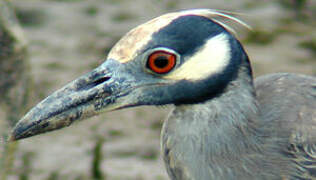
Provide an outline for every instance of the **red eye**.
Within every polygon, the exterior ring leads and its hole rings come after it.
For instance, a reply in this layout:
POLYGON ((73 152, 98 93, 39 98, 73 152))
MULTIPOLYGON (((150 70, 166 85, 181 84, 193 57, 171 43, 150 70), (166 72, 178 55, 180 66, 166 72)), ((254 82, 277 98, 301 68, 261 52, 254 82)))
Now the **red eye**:
POLYGON ((153 71, 154 72, 160 74, 168 73, 169 72, 175 67, 176 61, 176 55, 172 53, 160 50, 161 51, 156 51, 149 55, 147 62, 147 67, 153 71))

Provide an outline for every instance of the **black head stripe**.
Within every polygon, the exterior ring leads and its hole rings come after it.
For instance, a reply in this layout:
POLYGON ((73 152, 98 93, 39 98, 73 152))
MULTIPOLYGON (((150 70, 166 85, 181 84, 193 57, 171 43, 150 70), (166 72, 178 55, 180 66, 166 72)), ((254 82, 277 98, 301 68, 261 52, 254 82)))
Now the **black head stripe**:
POLYGON ((145 48, 148 49, 161 46, 170 48, 175 50, 181 55, 188 56, 192 54, 197 50, 204 44, 206 40, 221 33, 226 32, 228 33, 223 27, 211 20, 205 17, 192 15, 188 15, 184 16, 181 16, 173 21, 168 25, 163 28, 157 32, 153 34, 152 39, 145 48))

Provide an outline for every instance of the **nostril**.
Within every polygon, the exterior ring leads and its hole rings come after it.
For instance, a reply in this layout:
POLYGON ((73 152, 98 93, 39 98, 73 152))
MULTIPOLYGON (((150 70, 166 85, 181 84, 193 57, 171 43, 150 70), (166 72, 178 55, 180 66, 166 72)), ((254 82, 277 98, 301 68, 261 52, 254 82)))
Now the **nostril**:
POLYGON ((87 80, 80 82, 77 83, 77 85, 76 90, 80 91, 83 90, 87 90, 97 86, 110 79, 112 78, 108 76, 104 76, 106 77, 102 77, 97 79, 93 81, 91 81, 91 80, 87 82, 87 80))
POLYGON ((103 82, 107 81, 112 77, 105 76, 107 77, 102 77, 98 79, 93 82, 93 85, 96 86, 103 83, 103 82))

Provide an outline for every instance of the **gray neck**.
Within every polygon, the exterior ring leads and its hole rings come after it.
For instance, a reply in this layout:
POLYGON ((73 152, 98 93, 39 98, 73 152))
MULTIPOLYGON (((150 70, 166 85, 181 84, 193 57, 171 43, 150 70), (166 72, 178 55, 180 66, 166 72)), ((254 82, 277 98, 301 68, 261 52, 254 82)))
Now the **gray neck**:
POLYGON ((261 174, 263 179, 275 179, 281 172, 263 172, 262 168, 273 162, 274 154, 279 155, 274 152, 271 154, 264 153, 271 153, 269 149, 263 149, 263 145, 266 140, 260 135, 265 132, 258 131, 260 124, 258 109, 251 77, 246 75, 242 69, 239 72, 242 78, 239 78, 228 85, 225 92, 220 96, 209 100, 200 104, 177 106, 164 124, 162 135, 162 144, 165 162, 171 165, 167 168, 170 176, 174 179, 197 179, 201 180, 208 179, 235 179, 239 177, 243 179, 259 179, 261 174), (268 157, 268 156, 272 156, 271 161, 268 157))

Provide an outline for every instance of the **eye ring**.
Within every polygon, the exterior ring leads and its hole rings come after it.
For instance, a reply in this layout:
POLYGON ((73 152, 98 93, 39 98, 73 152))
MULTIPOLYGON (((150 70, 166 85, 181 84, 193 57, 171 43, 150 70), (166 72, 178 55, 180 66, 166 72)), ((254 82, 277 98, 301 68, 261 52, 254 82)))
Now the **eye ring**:
POLYGON ((154 72, 154 73, 161 74, 165 74, 171 71, 176 65, 177 59, 177 55, 174 53, 168 51, 162 50, 157 50, 152 52, 151 53, 147 58, 147 62, 146 64, 147 68, 154 72))

